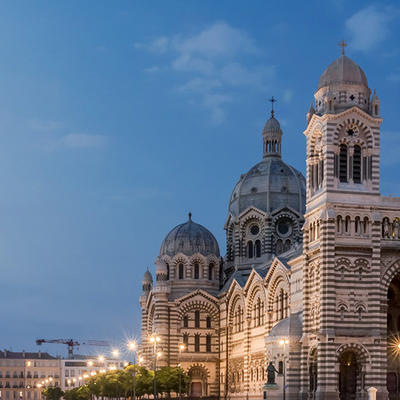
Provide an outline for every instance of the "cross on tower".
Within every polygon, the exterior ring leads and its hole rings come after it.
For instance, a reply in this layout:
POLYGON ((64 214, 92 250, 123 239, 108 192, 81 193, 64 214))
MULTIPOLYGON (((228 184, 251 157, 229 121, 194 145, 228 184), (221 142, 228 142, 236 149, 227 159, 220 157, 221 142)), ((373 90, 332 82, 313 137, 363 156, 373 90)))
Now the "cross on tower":
POLYGON ((274 115, 274 104, 277 100, 272 96, 269 100, 271 103, 271 117, 275 116, 274 115))
POLYGON ((343 56, 345 53, 345 48, 347 45, 348 44, 343 41, 345 40, 342 40, 338 45, 342 48, 341 53, 343 56))

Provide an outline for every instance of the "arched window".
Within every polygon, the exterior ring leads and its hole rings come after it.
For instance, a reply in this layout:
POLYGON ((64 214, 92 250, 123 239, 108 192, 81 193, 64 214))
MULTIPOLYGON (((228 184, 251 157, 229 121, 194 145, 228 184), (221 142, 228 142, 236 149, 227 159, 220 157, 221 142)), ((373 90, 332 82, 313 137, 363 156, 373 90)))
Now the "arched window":
POLYGON ((213 276, 214 264, 210 263, 212 264, 209 264, 208 271, 208 280, 213 280, 213 276))
POLYGON ((337 231, 338 233, 342 233, 342 218, 339 214, 339 216, 337 216, 337 231))
POLYGON ((195 352, 200 352, 200 336, 199 334, 195 334, 195 352))
POLYGON ((248 258, 253 258, 253 242, 251 241, 249 241, 247 246, 248 254, 248 258))
POLYGON ((188 328, 188 317, 186 314, 183 319, 183 326, 184 328, 188 328))
POLYGON ((361 150, 360 146, 356 145, 354 146, 353 161, 353 179, 354 183, 361 183, 361 150))
POLYGON ((350 216, 346 216, 345 221, 345 231, 346 233, 350 233, 350 222, 351 224, 350 216))
POLYGON ((199 265, 200 264, 196 263, 194 265, 194 279, 199 279, 199 265))
POLYGON ((200 328, 200 311, 195 311, 195 328, 200 328))
POLYGON ((207 316, 206 321, 206 326, 207 328, 211 328, 211 317, 209 316, 207 316))
POLYGON ((188 334, 184 334, 183 337, 184 351, 188 351, 189 337, 189 335, 188 334))
POLYGON ((167 280, 171 279, 170 278, 170 268, 168 263, 166 264, 167 268, 167 280))
POLYGON ((276 243, 276 254, 279 254, 283 252, 283 243, 281 239, 278 239, 276 243))
POLYGON ((368 217, 365 217, 363 221, 363 234, 366 235, 368 234, 368 221, 369 223, 368 217))
POLYGON ((283 374, 283 361, 279 361, 278 366, 278 370, 279 374, 283 374))
POLYGON ((211 335, 206 335, 206 352, 211 352, 211 335))
POLYGON ((255 243, 255 255, 257 258, 261 257, 261 244, 260 240, 256 240, 255 243))
POLYGON ((347 182, 347 162, 348 164, 347 157, 347 147, 345 144, 341 144, 340 146, 339 159, 339 178, 340 182, 347 182))
POLYGON ((355 219, 355 233, 359 235, 360 233, 361 235, 361 226, 360 217, 357 216, 355 219))
POLYGON ((181 262, 178 267, 178 275, 179 279, 184 279, 184 266, 181 262))

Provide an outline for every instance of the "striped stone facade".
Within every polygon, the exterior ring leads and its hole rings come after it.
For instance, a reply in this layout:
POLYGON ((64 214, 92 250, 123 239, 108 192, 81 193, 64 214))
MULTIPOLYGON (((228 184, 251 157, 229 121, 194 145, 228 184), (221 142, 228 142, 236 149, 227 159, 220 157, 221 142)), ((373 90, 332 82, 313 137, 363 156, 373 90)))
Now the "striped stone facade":
MULTIPOLYGON (((282 130, 273 114, 263 130, 264 160, 241 177, 231 196, 229 213, 226 223, 226 257, 220 258, 217 244, 202 245, 202 226, 197 236, 188 238, 176 233, 176 243, 168 242, 187 250, 161 253, 156 262, 156 282, 146 273, 140 302, 142 310, 142 356, 149 367, 180 364, 190 374, 192 395, 215 396, 220 399, 261 400, 265 393, 268 399, 282 399, 284 387, 286 399, 353 400, 367 399, 368 387, 376 387, 378 399, 395 399, 400 393, 397 353, 390 354, 400 340, 400 198, 382 197, 379 192, 380 128, 380 104, 375 92, 371 97, 364 72, 353 62, 342 54, 324 73, 307 117, 306 140, 306 179, 304 204, 299 173, 280 160, 282 130), (277 386, 264 388, 267 378, 266 366, 272 361, 279 373, 275 378, 277 386), (263 179, 267 180, 266 204, 262 203, 263 179), (161 339, 155 344, 148 339, 155 334, 161 339), (271 181, 272 171, 281 177, 271 181), (277 197, 279 190, 287 194, 277 197)), ((192 217, 182 228, 188 230, 192 217)))

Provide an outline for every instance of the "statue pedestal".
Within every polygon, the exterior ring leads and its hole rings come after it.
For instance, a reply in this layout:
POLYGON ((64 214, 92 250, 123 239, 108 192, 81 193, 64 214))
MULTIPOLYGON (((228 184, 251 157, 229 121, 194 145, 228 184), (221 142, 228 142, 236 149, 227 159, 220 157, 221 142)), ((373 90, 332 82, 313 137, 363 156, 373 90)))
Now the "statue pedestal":
POLYGON ((266 383, 262 388, 263 392, 263 399, 274 400, 283 398, 279 387, 276 383, 272 384, 270 384, 266 383))

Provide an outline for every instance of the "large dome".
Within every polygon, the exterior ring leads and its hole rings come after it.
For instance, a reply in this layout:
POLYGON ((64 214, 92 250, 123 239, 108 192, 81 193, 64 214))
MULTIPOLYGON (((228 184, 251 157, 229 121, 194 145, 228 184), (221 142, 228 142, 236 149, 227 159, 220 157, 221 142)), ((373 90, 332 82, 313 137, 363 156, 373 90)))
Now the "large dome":
POLYGON ((336 84, 351 84, 360 85, 364 86, 368 88, 368 84, 366 76, 362 69, 353 61, 345 55, 341 55, 341 56, 330 64, 325 70, 322 74, 318 85, 318 89, 328 86, 336 84))
POLYGON ((160 255, 164 255, 173 256, 179 253, 183 253, 187 256, 190 256, 196 253, 199 253, 205 256, 212 255, 219 257, 220 253, 217 241, 211 232, 201 225, 192 221, 190 213, 188 221, 173 228, 167 235, 161 244, 160 255))
POLYGON ((246 174, 242 175, 239 181, 236 185, 231 196, 229 206, 229 212, 234 216, 238 215, 249 207, 253 206, 263 211, 268 213, 286 206, 290 207, 301 214, 304 213, 306 195, 305 184, 305 179, 299 171, 283 162, 280 157, 266 157, 259 163, 249 170, 246 174))

